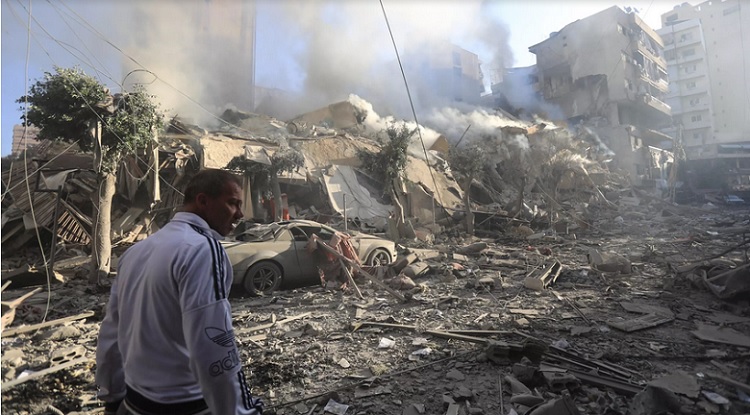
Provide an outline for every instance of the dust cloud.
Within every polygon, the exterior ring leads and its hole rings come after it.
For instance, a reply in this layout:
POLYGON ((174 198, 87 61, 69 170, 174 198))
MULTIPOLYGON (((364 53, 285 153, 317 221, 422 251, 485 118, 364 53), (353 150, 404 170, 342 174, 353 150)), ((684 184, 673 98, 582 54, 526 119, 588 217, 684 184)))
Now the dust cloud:
MULTIPOLYGON (((299 114, 348 98, 351 93, 361 96, 382 113, 412 119, 409 100, 380 4, 376 1, 258 1, 222 0, 200 1, 161 0, 128 2, 118 20, 119 36, 124 39, 126 52, 137 58, 138 62, 158 75, 161 81, 155 81, 153 74, 137 72, 128 77, 127 83, 145 83, 168 111, 205 123, 228 107, 246 110, 253 110, 253 43, 265 42, 254 50, 271 50, 278 67, 273 69, 273 87, 293 95, 283 110, 287 114, 299 114), (252 27, 263 27, 265 31, 253 39, 252 27)), ((447 45, 456 45, 481 55, 483 70, 496 72, 512 63, 507 26, 489 16, 482 1, 416 1, 400 2, 383 0, 406 73, 416 110, 422 115, 431 109, 454 105, 438 91, 439 87, 426 73, 426 68, 447 45)), ((124 74, 138 66, 132 62, 124 60, 124 74)), ((489 77, 485 76, 484 88, 489 92, 489 77)), ((265 64, 264 57, 255 56, 258 64, 265 64)))

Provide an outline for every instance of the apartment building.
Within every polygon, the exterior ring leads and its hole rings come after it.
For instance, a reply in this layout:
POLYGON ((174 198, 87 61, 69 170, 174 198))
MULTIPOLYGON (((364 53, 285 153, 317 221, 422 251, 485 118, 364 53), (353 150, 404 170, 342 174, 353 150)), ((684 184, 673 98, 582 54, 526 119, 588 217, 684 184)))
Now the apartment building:
POLYGON ((750 4, 742 0, 713 0, 694 5, 683 3, 661 16, 662 27, 659 32, 664 38, 671 84, 668 99, 675 107, 673 124, 669 132, 681 140, 687 157, 696 171, 724 172, 727 184, 736 189, 750 190, 750 4))
POLYGON ((28 149, 38 144, 37 136, 39 129, 32 126, 26 128, 22 125, 13 125, 13 131, 11 153, 12 156, 22 154, 24 150, 28 149))
POLYGON ((659 162, 663 148, 669 147, 671 138, 657 130, 671 124, 671 107, 663 101, 669 85, 661 37, 636 14, 613 6, 591 16, 570 23, 544 41, 529 48, 536 56, 536 70, 541 94, 546 102, 556 105, 572 125, 582 124, 592 129, 616 155, 612 163, 629 174, 637 185, 663 176, 664 164, 659 162))
POLYGON ((673 124, 663 131, 668 134, 680 139, 689 158, 701 157, 703 152, 714 139, 714 126, 712 110, 713 106, 705 41, 699 19, 691 19, 664 27, 658 30, 665 44, 665 58, 667 58, 670 87, 665 100, 672 107, 673 124))
POLYGON ((412 53, 406 61, 406 69, 418 83, 416 98, 424 103, 434 103, 435 99, 474 104, 478 104, 482 93, 484 89, 482 72, 478 55, 459 46, 448 42, 441 42, 430 46, 429 51, 420 50, 412 53))

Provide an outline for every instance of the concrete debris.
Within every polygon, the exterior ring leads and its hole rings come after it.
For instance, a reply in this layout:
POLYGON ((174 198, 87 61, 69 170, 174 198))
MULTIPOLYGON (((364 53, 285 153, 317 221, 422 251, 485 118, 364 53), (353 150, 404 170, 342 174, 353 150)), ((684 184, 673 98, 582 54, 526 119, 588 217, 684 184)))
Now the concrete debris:
POLYGON ((589 264, 595 269, 604 272, 611 273, 630 274, 632 270, 630 261, 623 256, 615 253, 602 253, 594 249, 589 249, 588 256, 589 264))
MULTIPOLYGON (((398 244, 395 263, 369 266, 317 241, 341 274, 330 274, 336 290, 321 288, 318 280, 258 299, 231 295, 235 335, 252 390, 279 414, 365 413, 546 414, 609 413, 644 415, 679 411, 681 407, 732 413, 750 391, 747 378, 750 323, 744 234, 750 225, 746 212, 715 203, 711 211, 700 209, 705 200, 678 206, 649 179, 640 176, 636 186, 593 154, 605 136, 600 129, 574 131, 549 121, 529 123, 511 119, 488 132, 488 152, 496 163, 467 189, 459 187, 445 161, 446 142, 437 140, 427 157, 411 151, 405 185, 396 197, 405 210, 404 222, 393 215, 394 202, 360 165, 357 151, 378 151, 383 140, 360 105, 345 101, 288 121, 240 111, 228 111, 224 117, 237 126, 213 130, 174 119, 158 145, 160 191, 155 194, 148 165, 135 158, 121 168, 113 214, 115 255, 163 226, 180 203, 187 179, 198 170, 239 157, 266 166, 279 148, 299 148, 306 164, 297 172, 279 178, 282 210, 291 219, 311 219, 343 232, 386 235, 398 244), (465 234, 465 194, 474 215, 475 234, 465 234), (529 153, 515 152, 507 142, 528 144, 529 153)), ((109 292, 86 282, 92 219, 90 194, 97 189, 90 158, 65 153, 54 167, 80 169, 59 177, 42 171, 44 187, 64 183, 59 204, 54 193, 36 193, 37 219, 33 221, 24 184, 23 162, 3 171, 3 183, 12 183, 3 204, 2 270, 4 306, 46 284, 48 268, 59 281, 18 303, 2 334, 3 413, 45 413, 49 404, 66 413, 95 413, 100 403, 87 397, 96 394, 91 360, 77 345, 92 351, 109 292), (36 230, 40 230, 46 250, 57 222, 56 262, 37 249, 36 230), (65 363, 50 366, 50 350, 60 354, 65 363)), ((245 179, 245 215, 259 222, 271 221, 272 201, 245 179)), ((49 144, 33 159, 47 159, 63 150, 49 144)))
POLYGON ((750 336, 733 329, 725 327, 714 326, 699 324, 698 326, 698 330, 692 331, 693 335, 702 340, 711 342, 727 344, 742 347, 750 348, 750 336))
POLYGON ((685 373, 677 373, 669 375, 650 381, 648 384, 652 386, 663 388, 680 395, 684 395, 693 398, 699 397, 700 387, 695 377, 685 373))
POLYGON ((628 410, 628 415, 657 415, 669 412, 676 413, 680 413, 681 404, 680 399, 672 392, 664 388, 649 385, 643 391, 638 393, 633 399, 628 410))

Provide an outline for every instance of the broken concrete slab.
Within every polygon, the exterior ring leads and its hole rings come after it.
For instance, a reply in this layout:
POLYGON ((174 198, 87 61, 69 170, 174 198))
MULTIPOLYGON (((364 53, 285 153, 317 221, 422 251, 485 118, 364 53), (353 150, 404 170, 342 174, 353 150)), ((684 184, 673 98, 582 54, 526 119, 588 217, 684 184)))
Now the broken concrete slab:
POLYGON ((687 396, 691 398, 695 398, 699 397, 700 387, 695 377, 683 372, 679 372, 673 374, 661 377, 648 382, 648 385, 663 388, 678 394, 687 396))
POLYGON ((668 412, 679 413, 681 405, 680 400, 674 393, 666 389, 657 386, 649 385, 632 399, 628 412, 629 415, 660 415, 668 412))
POLYGON ((607 321, 607 325, 617 329, 628 333, 654 327, 673 321, 675 317, 667 317, 655 314, 646 314, 633 319, 619 321, 617 320, 607 321))
POLYGON ((702 340, 711 342, 720 343, 750 348, 750 337, 736 330, 730 328, 698 324, 698 330, 692 331, 693 335, 702 340))
POLYGON ((82 357, 86 355, 86 350, 83 346, 79 345, 77 346, 60 349, 53 351, 50 355, 50 366, 52 367, 57 365, 61 365, 82 357))
POLYGON ((655 306, 642 303, 628 302, 620 302, 620 304, 626 311, 642 314, 654 314, 666 317, 674 317, 674 313, 670 310, 664 307, 655 306))
POLYGON ((625 274, 631 274, 632 270, 631 263, 628 259, 621 255, 614 253, 602 253, 595 249, 589 249, 588 255, 588 261, 591 266, 598 271, 625 274))
POLYGON ((580 412, 574 402, 569 395, 566 395, 561 398, 555 399, 548 402, 537 407, 530 412, 529 415, 580 415, 580 412))

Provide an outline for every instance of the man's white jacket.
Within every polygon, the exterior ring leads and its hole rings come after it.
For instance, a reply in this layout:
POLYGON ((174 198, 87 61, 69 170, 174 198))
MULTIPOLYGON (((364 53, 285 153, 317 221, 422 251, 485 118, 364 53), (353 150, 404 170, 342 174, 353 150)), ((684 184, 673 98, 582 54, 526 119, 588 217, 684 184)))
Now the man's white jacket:
POLYGON ((195 214, 179 212, 168 224, 151 236, 129 248, 120 258, 117 275, 113 283, 106 316, 101 325, 96 355, 97 364, 96 377, 100 398, 107 403, 125 398, 126 386, 155 403, 172 404, 204 399, 213 414, 260 414, 262 409, 258 400, 251 396, 243 371, 233 332, 230 305, 227 298, 232 282, 232 268, 225 251, 218 241, 222 237, 210 228, 204 220, 195 214))

